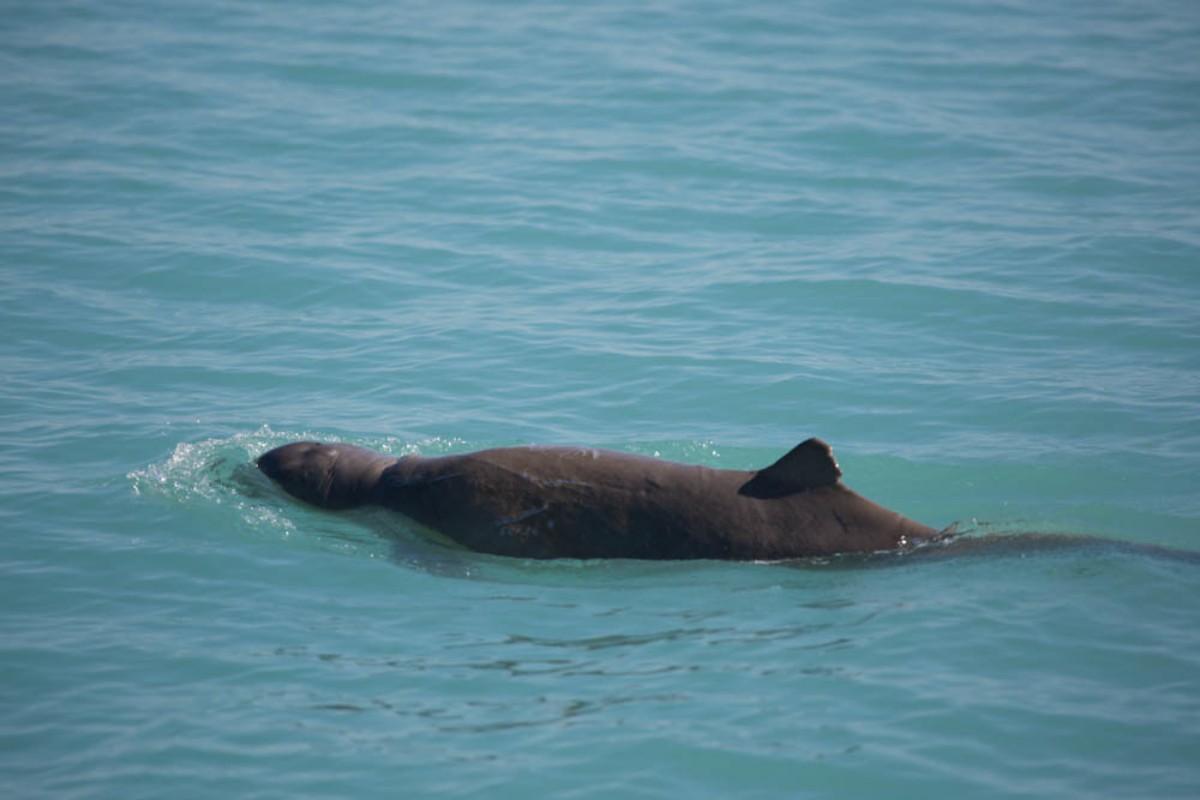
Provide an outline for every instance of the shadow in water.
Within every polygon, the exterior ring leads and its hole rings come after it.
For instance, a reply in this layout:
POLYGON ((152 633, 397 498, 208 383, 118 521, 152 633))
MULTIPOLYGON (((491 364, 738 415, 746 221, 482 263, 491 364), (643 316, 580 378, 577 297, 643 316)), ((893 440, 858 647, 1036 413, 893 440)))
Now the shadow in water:
POLYGON ((1079 534, 1018 532, 981 534, 967 533, 951 536, 936 542, 903 550, 865 554, 848 554, 825 558, 802 559, 783 563, 792 568, 821 570, 882 568, 967 558, 1025 558, 1059 553, 1077 555, 1118 555, 1144 557, 1200 565, 1200 552, 1079 534))

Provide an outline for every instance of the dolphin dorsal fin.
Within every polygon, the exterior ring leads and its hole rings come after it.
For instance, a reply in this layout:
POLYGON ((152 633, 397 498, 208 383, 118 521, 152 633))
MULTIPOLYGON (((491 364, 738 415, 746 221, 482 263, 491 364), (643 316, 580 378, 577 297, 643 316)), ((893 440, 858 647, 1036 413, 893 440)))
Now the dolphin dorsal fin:
POLYGON ((791 493, 833 485, 838 481, 842 474, 829 445, 819 438, 810 438, 795 447, 773 464, 757 473, 756 480, 760 480, 779 491, 791 493))

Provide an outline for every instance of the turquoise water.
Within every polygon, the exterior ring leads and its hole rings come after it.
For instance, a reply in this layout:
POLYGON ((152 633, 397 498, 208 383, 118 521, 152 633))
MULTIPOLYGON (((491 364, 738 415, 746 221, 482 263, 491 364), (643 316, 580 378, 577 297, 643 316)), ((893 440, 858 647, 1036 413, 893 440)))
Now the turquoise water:
POLYGON ((0 789, 6 797, 1195 797, 1200 791, 1200 563, 1200 493, 1200 10, 1189 2, 650 3, 467 3, 8 3, 0 30, 0 520, 0 789), (590 444, 727 467, 761 467, 810 434, 830 440, 854 489, 929 525, 961 524, 973 537, 1022 531, 1093 534, 1122 544, 790 565, 514 561, 449 550, 395 518, 326 515, 291 502, 246 467, 258 452, 298 437, 340 439, 397 453, 438 453, 525 442, 590 444))

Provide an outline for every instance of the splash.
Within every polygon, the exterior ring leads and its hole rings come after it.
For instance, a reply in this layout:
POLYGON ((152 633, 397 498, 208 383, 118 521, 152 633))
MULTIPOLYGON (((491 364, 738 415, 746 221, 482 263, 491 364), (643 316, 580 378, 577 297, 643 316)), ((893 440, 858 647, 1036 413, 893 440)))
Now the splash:
POLYGON ((287 537, 296 529, 295 523, 280 512, 278 504, 270 501, 275 491, 253 465, 254 458, 270 448, 296 438, 290 434, 277 433, 265 425, 253 432, 236 434, 228 438, 179 443, 168 458, 127 474, 134 493, 141 496, 160 497, 180 504, 212 509, 219 506, 228 509, 254 530, 278 532, 287 537))

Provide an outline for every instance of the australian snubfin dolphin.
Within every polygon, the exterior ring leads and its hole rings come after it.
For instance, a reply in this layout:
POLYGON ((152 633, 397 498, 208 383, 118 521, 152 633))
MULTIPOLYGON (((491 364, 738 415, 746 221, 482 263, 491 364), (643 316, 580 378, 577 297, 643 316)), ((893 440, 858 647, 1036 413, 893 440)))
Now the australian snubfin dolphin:
POLYGON ((297 442, 274 449, 258 458, 259 469, 291 494, 314 505, 334 511, 372 504, 395 510, 477 552, 528 558, 591 558, 775 560, 842 553, 889 550, 936 537, 937 531, 869 501, 840 483, 841 472, 827 443, 809 438, 768 467, 757 471, 726 470, 671 462, 625 453, 570 447, 513 447, 437 457, 390 457, 352 445, 297 442))

